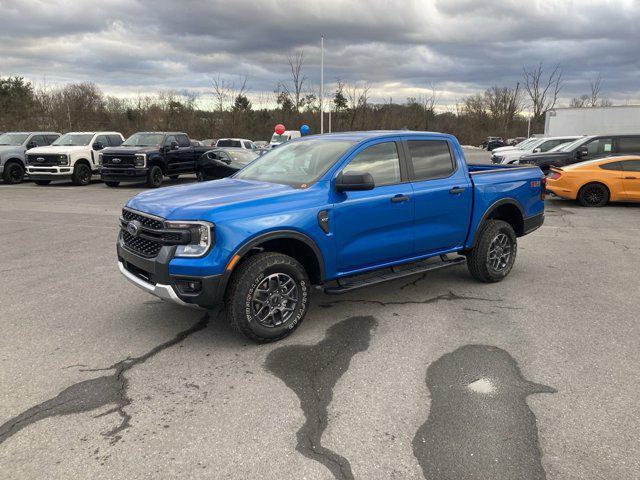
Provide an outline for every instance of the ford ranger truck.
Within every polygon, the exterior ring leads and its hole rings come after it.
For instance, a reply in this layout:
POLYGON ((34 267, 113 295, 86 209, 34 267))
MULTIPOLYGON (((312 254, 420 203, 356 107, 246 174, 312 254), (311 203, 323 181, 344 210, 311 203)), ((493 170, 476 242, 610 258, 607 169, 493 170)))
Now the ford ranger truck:
POLYGON ((100 173, 99 152, 106 147, 119 145, 125 140, 119 132, 70 132, 63 135, 47 147, 40 147, 29 150, 27 156, 27 172, 30 178, 38 185, 46 185, 55 180, 71 180, 74 185, 83 186, 90 184, 92 176, 100 173))
POLYGON ((59 137, 60 133, 50 132, 7 132, 0 135, 0 175, 5 183, 14 184, 22 183, 26 170, 26 153, 29 149, 49 145, 59 137))
POLYGON ((141 193, 128 201, 122 212, 117 248, 119 270, 129 281, 147 292, 180 305, 212 308, 223 304, 230 324, 253 341, 266 342, 282 339, 300 325, 308 309, 312 285, 331 295, 428 271, 466 263, 472 276, 482 282, 499 282, 510 273, 517 255, 517 238, 540 228, 544 219, 545 179, 539 167, 468 165, 456 137, 444 134, 401 131, 339 133, 295 139, 263 155, 229 178, 141 193))
POLYGON ((191 141, 185 133, 177 132, 138 132, 129 137, 120 147, 104 149, 100 157, 102 163, 101 176, 106 185, 110 187, 116 187, 122 182, 144 182, 148 187, 155 188, 160 187, 163 182, 165 176, 176 180, 181 174, 195 174, 197 159, 211 147, 201 146, 192 146, 191 141))

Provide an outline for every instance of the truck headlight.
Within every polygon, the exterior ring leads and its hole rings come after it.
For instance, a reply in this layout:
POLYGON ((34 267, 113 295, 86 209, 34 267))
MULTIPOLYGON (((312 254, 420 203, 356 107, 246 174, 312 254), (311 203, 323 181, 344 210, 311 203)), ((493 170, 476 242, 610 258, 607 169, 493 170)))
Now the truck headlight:
POLYGON ((144 168, 146 165, 146 154, 136 154, 134 158, 134 164, 136 168, 144 168))
POLYGON ((166 228, 187 229, 191 231, 191 242, 187 245, 178 245, 175 254, 176 257, 200 257, 205 255, 209 250, 214 241, 213 234, 213 224, 206 222, 193 222, 186 221, 182 222, 165 222, 166 228))
POLYGON ((58 156, 59 160, 59 164, 62 165, 69 165, 69 159, 68 155, 62 154, 58 156))
POLYGON ((103 155, 104 154, 100 153, 98 155, 98 165, 100 165, 100 167, 103 163, 103 155))

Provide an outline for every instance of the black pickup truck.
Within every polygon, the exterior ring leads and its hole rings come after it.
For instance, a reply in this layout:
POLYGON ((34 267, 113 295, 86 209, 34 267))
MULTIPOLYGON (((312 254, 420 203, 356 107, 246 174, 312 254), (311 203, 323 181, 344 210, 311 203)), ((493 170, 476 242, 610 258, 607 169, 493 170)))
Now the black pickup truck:
POLYGON ((132 135, 120 147, 106 148, 100 153, 101 173, 102 180, 110 187, 116 187, 122 182, 145 182, 148 187, 157 188, 162 184, 165 176, 175 179, 180 175, 196 173, 196 165, 198 158, 211 148, 206 146, 194 147, 186 134, 181 132, 139 132, 132 135))

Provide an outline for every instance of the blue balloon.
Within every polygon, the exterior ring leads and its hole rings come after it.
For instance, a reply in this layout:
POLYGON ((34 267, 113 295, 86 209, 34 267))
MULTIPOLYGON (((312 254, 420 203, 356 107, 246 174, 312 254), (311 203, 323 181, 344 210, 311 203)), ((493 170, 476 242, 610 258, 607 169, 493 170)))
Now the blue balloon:
POLYGON ((303 136, 308 134, 310 130, 310 128, 308 125, 304 124, 300 127, 300 131, 303 136))

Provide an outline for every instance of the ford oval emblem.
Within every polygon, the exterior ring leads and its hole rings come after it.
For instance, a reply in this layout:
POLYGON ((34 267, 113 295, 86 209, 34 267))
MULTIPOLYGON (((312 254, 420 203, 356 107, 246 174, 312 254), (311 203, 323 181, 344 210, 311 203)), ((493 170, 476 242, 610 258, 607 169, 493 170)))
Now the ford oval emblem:
POLYGON ((44 162, 45 160, 45 158, 41 157, 37 157, 36 160, 38 162, 44 162))
POLYGON ((134 220, 134 221, 129 222, 126 227, 127 232, 132 236, 135 237, 139 234, 141 225, 140 222, 134 220))
POLYGON ((112 163, 116 163, 116 164, 121 162, 121 159, 119 158, 113 158, 112 161, 112 163))

